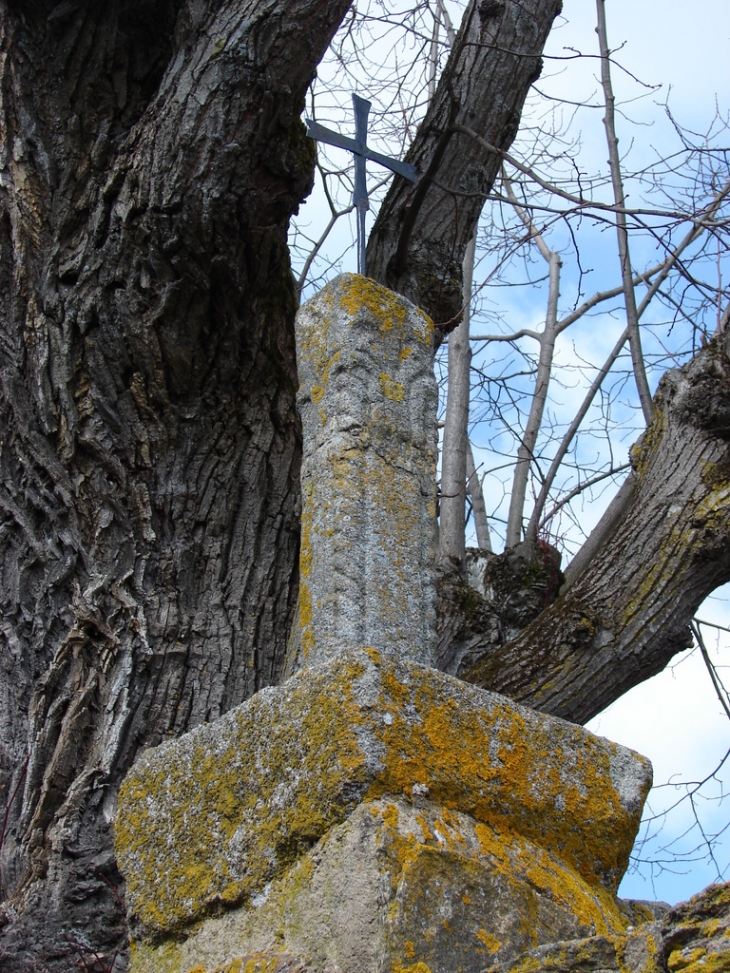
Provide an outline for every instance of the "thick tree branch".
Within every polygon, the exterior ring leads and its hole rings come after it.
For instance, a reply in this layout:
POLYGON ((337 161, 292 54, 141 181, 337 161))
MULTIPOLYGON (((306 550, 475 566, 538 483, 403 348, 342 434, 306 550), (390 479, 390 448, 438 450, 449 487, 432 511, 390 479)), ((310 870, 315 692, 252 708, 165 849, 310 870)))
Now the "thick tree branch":
MULTIPOLYGON (((655 419, 631 452, 637 485, 602 545, 563 595, 513 640, 495 646, 491 630, 481 640, 482 660, 457 670, 464 678, 543 710, 582 724, 635 685, 661 670, 674 654, 690 644, 689 624, 700 602, 730 577, 730 364, 725 338, 714 341, 689 364, 664 375, 655 398, 655 419)), ((477 635, 462 654, 473 659, 479 651, 477 635)))

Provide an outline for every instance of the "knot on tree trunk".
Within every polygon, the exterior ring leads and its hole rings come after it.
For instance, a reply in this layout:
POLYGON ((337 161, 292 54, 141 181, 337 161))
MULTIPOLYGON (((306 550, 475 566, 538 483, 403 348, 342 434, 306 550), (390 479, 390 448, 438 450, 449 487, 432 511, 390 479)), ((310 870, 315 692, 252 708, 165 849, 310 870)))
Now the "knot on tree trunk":
POLYGON ((670 406, 679 423, 686 423, 697 429, 706 430, 723 439, 730 437, 730 335, 724 334, 714 338, 703 351, 682 368, 670 371, 662 378, 656 396, 657 404, 660 408, 670 406))
POLYGON ((466 552, 466 579, 457 565, 442 560, 437 574, 437 624, 438 644, 436 665, 444 671, 462 677, 469 667, 493 647, 501 646, 512 639, 556 599, 563 579, 560 569, 561 554, 547 542, 539 541, 537 546, 521 544, 500 554, 470 548, 466 552))

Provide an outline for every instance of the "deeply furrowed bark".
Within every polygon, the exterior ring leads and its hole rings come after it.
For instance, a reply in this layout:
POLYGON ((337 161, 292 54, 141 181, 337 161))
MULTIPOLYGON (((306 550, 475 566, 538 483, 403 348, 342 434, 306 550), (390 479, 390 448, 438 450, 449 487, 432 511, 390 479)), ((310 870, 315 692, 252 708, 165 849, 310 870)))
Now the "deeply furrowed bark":
POLYGON ((420 178, 415 185, 397 177, 379 212, 367 247, 367 274, 414 301, 430 314, 437 326, 447 331, 457 324, 463 311, 462 267, 466 246, 474 233, 486 194, 490 191, 503 159, 496 153, 488 153, 472 139, 451 129, 457 124, 470 128, 500 151, 506 151, 514 140, 529 87, 540 75, 542 64, 540 55, 553 22, 561 8, 561 0, 471 0, 433 100, 406 157, 419 170, 420 178))
POLYGON ((670 659, 691 642, 688 624, 701 602, 730 577, 730 345, 725 335, 700 352, 690 364, 665 374, 655 397, 655 419, 630 454, 637 482, 632 496, 598 550, 560 597, 514 639, 501 645, 495 642, 494 631, 471 636, 459 652, 469 661, 455 671, 465 679, 547 712, 582 724, 634 686, 662 670, 670 659))
POLYGON ((0 91, 3 128, 0 149, 0 543, 2 547, 0 726, 0 965, 4 971, 73 968, 94 950, 108 961, 126 940, 110 831, 117 787, 138 750, 219 715, 279 676, 296 586, 298 476, 300 444, 292 322, 296 306, 286 243, 287 221, 311 186, 314 153, 299 117, 312 73, 350 0, 211 2, 164 0, 0 3, 0 91))

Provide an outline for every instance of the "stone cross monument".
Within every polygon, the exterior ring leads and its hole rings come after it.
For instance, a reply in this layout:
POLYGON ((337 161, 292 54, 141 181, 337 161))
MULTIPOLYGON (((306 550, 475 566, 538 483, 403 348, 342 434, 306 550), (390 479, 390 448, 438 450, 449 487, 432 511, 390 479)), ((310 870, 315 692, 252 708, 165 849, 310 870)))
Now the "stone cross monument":
MULTIPOLYGON (((617 943, 631 922, 614 895, 633 844, 651 774, 645 759, 577 727, 461 682, 430 667, 433 632, 435 389, 430 367, 431 325, 415 307, 362 277, 346 276, 333 283, 299 311, 300 397, 305 441, 299 619, 292 641, 289 680, 259 693, 218 720, 140 755, 121 787, 114 839, 130 914, 132 973, 470 973, 505 967, 540 944, 598 935, 617 943)), ((643 940, 623 952, 648 948, 643 940)))

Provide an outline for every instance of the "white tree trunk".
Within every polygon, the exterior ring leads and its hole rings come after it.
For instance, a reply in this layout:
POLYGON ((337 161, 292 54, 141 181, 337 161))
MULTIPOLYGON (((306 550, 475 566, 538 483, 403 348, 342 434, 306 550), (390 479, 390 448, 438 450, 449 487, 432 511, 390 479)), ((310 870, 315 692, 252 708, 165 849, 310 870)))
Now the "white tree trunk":
POLYGON ((481 481, 476 470, 471 443, 467 443, 467 490, 472 502, 472 512, 477 542, 479 549, 492 552, 491 539, 481 481))
POLYGON ((463 567, 465 555, 465 524, 471 353, 469 339, 470 313, 469 306, 476 240, 474 236, 466 249, 463 268, 464 280, 465 309, 461 323, 449 336, 448 347, 448 382, 446 414, 443 434, 439 540, 440 556, 451 560, 463 567))

